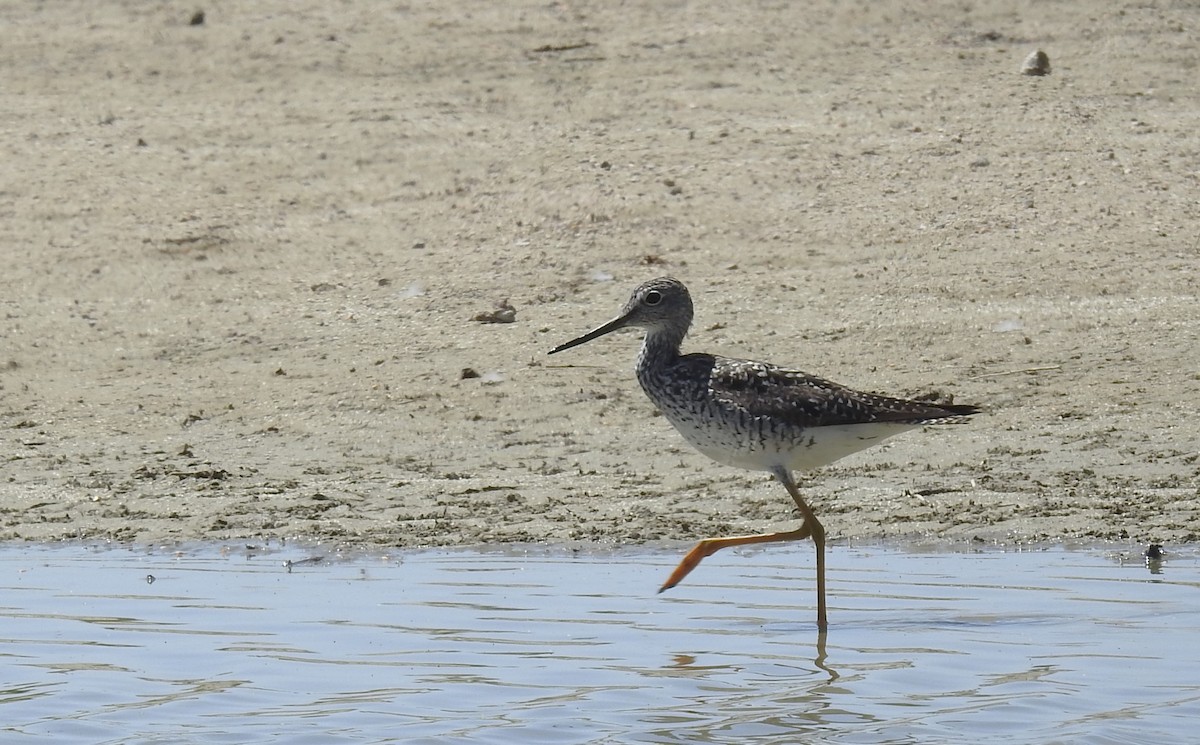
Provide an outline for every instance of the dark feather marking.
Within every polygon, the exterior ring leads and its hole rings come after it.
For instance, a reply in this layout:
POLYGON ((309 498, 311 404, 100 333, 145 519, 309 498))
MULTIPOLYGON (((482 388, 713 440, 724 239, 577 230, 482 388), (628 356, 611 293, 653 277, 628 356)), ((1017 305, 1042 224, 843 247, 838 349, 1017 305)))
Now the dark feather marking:
POLYGON ((891 422, 916 425, 969 416, 980 411, 977 406, 926 403, 857 391, 819 377, 761 362, 724 358, 707 354, 693 353, 678 357, 663 374, 671 381, 693 381, 700 384, 691 391, 691 395, 708 397, 717 405, 730 407, 750 417, 768 419, 790 428, 802 429, 812 427, 878 422, 891 422))

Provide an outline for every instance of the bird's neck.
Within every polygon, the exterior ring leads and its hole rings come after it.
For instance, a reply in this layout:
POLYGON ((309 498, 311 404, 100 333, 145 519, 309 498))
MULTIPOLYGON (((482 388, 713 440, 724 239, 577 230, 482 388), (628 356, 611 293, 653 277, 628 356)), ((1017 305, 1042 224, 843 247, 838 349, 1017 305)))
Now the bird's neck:
POLYGON ((647 330, 637 362, 637 369, 639 373, 645 373, 668 365, 679 357, 681 344, 686 332, 686 328, 680 329, 672 327, 666 328, 654 328, 647 330))

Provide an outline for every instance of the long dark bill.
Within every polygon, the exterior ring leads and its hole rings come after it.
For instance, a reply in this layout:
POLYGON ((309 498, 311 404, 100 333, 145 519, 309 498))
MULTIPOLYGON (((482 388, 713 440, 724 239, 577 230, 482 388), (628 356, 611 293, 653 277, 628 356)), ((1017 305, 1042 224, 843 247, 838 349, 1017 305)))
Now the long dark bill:
POLYGON ((626 324, 626 316, 621 316, 577 338, 562 344, 549 351, 548 354, 554 354, 577 346, 624 327, 626 324))

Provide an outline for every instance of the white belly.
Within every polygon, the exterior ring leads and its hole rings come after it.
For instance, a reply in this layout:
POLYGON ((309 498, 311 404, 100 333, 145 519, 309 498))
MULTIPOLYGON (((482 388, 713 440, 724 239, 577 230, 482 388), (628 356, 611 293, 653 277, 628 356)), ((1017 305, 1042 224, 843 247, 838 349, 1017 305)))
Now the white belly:
POLYGON ((915 428, 920 425, 895 423, 870 423, 814 427, 798 432, 790 432, 785 436, 765 436, 753 428, 743 431, 732 431, 726 428, 696 427, 692 421, 675 421, 671 422, 695 448, 712 459, 724 464, 751 470, 769 470, 781 466, 794 471, 815 469, 877 444, 889 437, 915 428))

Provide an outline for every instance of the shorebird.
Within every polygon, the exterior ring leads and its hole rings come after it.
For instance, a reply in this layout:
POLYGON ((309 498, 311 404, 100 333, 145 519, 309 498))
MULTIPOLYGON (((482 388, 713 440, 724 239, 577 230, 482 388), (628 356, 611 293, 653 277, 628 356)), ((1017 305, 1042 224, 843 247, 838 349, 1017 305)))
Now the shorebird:
POLYGON ((925 425, 962 419, 980 411, 976 406, 919 402, 857 391, 804 372, 757 361, 726 358, 703 353, 680 354, 680 348, 694 318, 693 302, 684 283, 666 276, 639 285, 616 318, 548 352, 553 355, 625 327, 639 327, 646 332, 635 369, 641 387, 670 423, 700 452, 725 465, 771 473, 785 487, 803 517, 799 529, 780 532, 703 539, 686 555, 658 592, 677 586, 705 558, 726 547, 812 538, 816 551, 817 626, 822 633, 828 629, 825 572, 825 529, 797 488, 791 472, 818 468, 874 445, 893 435, 925 425))

